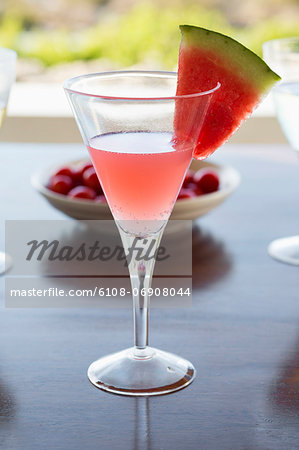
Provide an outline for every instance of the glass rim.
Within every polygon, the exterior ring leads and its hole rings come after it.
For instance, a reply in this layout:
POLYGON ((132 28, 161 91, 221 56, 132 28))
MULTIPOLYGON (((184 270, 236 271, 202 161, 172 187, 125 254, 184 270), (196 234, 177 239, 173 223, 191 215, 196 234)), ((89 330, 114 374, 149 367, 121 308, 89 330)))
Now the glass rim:
POLYGON ((295 80, 290 79, 289 80, 282 82, 284 83, 279 83, 273 87, 273 92, 283 93, 289 95, 295 95, 289 91, 288 88, 291 86, 289 85, 294 85, 298 86, 299 84, 299 80, 293 79, 295 80))
POLYGON ((3 60, 7 58, 8 59, 12 57, 15 59, 17 58, 17 54, 15 50, 9 48, 3 47, 0 46, 0 61, 3 60))
POLYGON ((261 45, 265 46, 269 46, 268 45, 281 42, 285 42, 285 43, 289 42, 293 42, 298 41, 299 43, 299 36, 291 36, 289 37, 277 38, 268 40, 262 43, 264 44, 261 45))
POLYGON ((64 90, 70 93, 107 100, 143 101, 166 101, 178 99, 193 98, 211 94, 218 90, 222 84, 218 81, 216 85, 211 89, 190 94, 169 96, 149 97, 137 97, 115 96, 111 96, 87 93, 79 89, 74 89, 71 87, 74 83, 83 79, 93 78, 97 77, 104 78, 110 78, 122 76, 147 76, 169 78, 177 77, 177 72, 165 71, 154 71, 132 70, 127 70, 123 71, 116 71, 98 72, 81 75, 67 79, 63 84, 64 90))

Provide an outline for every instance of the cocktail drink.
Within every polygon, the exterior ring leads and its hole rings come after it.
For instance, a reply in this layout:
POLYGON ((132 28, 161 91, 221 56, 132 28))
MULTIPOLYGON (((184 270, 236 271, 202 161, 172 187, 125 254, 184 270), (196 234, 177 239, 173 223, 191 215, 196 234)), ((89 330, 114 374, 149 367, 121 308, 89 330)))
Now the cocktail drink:
MULTIPOLYGON (((13 83, 15 79, 15 70, 17 55, 13 50, 5 48, 0 48, 0 127, 1 127, 6 114, 6 110, 8 102, 10 90, 13 83)), ((10 264, 10 257, 4 253, 0 251, 0 274, 4 273, 10 264)))
MULTIPOLYGON (((269 65, 281 75, 282 79, 280 83, 273 88, 273 95, 277 117, 284 133, 290 144, 295 150, 299 152, 299 129, 298 125, 299 109, 299 37, 297 38, 287 38, 270 41, 264 43, 263 48, 264 56, 269 65)), ((282 238, 277 239, 270 243, 268 250, 270 255, 274 258, 282 262, 294 265, 299 265, 299 235, 282 238)))
POLYGON ((121 236, 125 252, 129 256, 128 263, 132 288, 134 309, 134 347, 100 359, 91 364, 88 370, 89 379, 96 386, 104 390, 125 395, 157 395, 179 390, 191 383, 195 376, 195 369, 189 361, 177 356, 148 346, 149 293, 156 254, 162 234, 192 158, 204 159, 225 142, 258 103, 261 97, 279 77, 270 70, 262 60, 240 44, 224 35, 195 27, 182 26, 183 40, 181 44, 178 74, 167 72, 144 72, 133 71, 86 75, 67 80, 64 86, 84 141, 88 149, 121 236), (136 239, 146 258, 141 258, 132 251, 136 239))
POLYGON ((120 223, 131 221, 136 223, 139 228, 140 235, 146 233, 144 227, 147 223, 158 226, 166 223, 171 212, 183 179, 191 161, 193 148, 191 142, 184 142, 180 145, 176 145, 172 140, 172 134, 167 132, 158 132, 139 131, 135 132, 109 133, 91 139, 88 148, 94 165, 115 219, 120 223))
POLYGON ((176 73, 150 72, 117 72, 119 73, 96 74, 76 78, 67 81, 65 87, 76 118, 120 233, 126 254, 128 254, 134 240, 138 239, 138 248, 142 247, 145 255, 151 246, 151 257, 137 262, 135 253, 129 265, 134 305, 135 347, 114 355, 102 358, 91 365, 88 372, 89 379, 96 386, 115 393, 131 395, 155 395, 180 389, 190 383, 195 375, 195 369, 191 363, 177 356, 148 347, 148 322, 149 300, 148 291, 150 287, 155 260, 154 255, 159 245, 162 234, 191 161, 194 145, 213 95, 220 87, 219 82, 208 91, 185 96, 175 97, 177 78, 176 73), (190 112, 185 123, 184 137, 177 138, 174 127, 176 109, 187 104, 190 112), (194 128, 195 122, 199 124, 197 132, 191 135, 188 131, 194 128), (139 89, 142 96, 135 96, 139 89))

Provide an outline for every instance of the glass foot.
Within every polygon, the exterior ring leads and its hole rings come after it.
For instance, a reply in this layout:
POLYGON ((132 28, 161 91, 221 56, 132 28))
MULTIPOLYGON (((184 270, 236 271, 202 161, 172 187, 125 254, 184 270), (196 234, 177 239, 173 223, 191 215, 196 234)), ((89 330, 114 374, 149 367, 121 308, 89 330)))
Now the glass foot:
POLYGON ((11 256, 3 252, 0 252, 0 275, 5 273, 10 268, 12 264, 12 260, 11 256))
POLYGON ((288 264, 295 265, 299 265, 299 236, 291 236, 293 237, 288 237, 275 240, 271 242, 268 248, 268 252, 270 256, 277 260, 288 264))
POLYGON ((136 356, 136 349, 132 348, 104 357, 92 363, 88 370, 88 377, 92 384, 101 389, 112 393, 131 396, 149 396, 167 394, 181 389, 187 386, 194 380, 196 373, 194 366, 188 361, 181 358, 173 354, 147 347, 145 351, 140 351, 136 356))

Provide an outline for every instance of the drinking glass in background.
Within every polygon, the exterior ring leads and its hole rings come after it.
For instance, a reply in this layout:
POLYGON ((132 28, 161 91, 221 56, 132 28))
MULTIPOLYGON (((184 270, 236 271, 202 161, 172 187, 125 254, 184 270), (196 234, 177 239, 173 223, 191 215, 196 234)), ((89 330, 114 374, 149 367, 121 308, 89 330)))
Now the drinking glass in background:
MULTIPOLYGON (((265 60, 270 67, 281 76, 282 81, 272 89, 277 117, 284 133, 289 143, 295 150, 299 152, 299 36, 292 38, 286 38, 269 41, 263 44, 263 55, 265 60)), ((274 258, 282 262, 294 265, 299 265, 299 235, 296 236, 286 237, 275 240, 271 242, 268 248, 269 254, 274 258)))
MULTIPOLYGON (((15 51, 5 48, 0 48, 0 127, 2 126, 5 115, 9 97, 10 90, 13 83, 15 79, 15 72, 17 55, 15 51)), ((3 252, 0 252, 0 274, 4 273, 6 268, 10 265, 10 257, 3 252)))

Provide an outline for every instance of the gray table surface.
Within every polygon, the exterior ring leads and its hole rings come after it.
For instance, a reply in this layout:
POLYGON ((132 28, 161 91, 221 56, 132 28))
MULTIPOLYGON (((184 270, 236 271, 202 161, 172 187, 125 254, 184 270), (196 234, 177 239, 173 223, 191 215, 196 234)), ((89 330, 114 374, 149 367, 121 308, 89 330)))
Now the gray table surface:
MULTIPOLYGON (((242 182, 235 194, 217 209, 197 222, 193 235, 193 307, 167 310, 153 309, 151 316, 151 345, 182 355, 191 360, 197 368, 197 378, 188 388, 173 394, 149 399, 114 396, 96 389, 87 380, 86 371, 91 360, 132 345, 132 315, 130 309, 8 309, 2 306, 0 314, 0 449, 101 449, 105 450, 148 449, 299 449, 299 285, 298 268, 278 263, 267 255, 267 245, 272 239, 297 233, 299 220, 299 165, 295 154, 286 146, 243 146, 228 145, 214 156, 213 161, 234 166, 242 174, 242 182)), ((83 146, 50 144, 1 144, 0 189, 1 219, 59 219, 64 217, 46 203, 30 185, 30 175, 40 167, 86 155, 83 146)), ((1 302, 4 306, 4 277, 0 277, 1 302)), ((4 227, 2 223, 0 245, 4 242, 4 227)))

